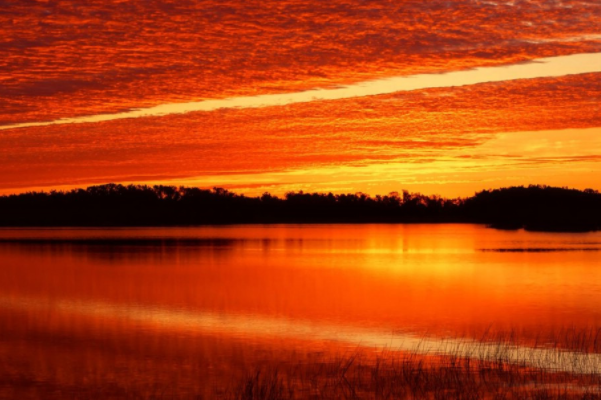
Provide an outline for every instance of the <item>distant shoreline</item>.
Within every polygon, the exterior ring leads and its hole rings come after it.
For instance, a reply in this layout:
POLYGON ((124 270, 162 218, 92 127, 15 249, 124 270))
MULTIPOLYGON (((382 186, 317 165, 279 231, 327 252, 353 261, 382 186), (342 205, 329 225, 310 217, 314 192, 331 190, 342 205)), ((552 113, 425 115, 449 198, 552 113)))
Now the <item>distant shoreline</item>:
MULTIPOLYGON (((570 230, 569 227, 562 228, 560 225, 555 229, 538 229, 521 226, 513 228, 500 227, 494 224, 480 222, 462 221, 445 221, 441 222, 431 221, 412 221, 408 222, 404 221, 372 222, 329 222, 246 222, 240 223, 236 222, 220 223, 195 224, 133 225, 25 225, 0 225, 0 230, 7 229, 80 229, 134 229, 187 228, 225 227, 248 226, 260 226, 297 225, 303 226, 314 225, 318 226, 335 225, 405 225, 453 225, 457 224, 476 225, 480 225, 490 229, 505 231, 516 231, 523 230, 527 232, 566 233, 584 233, 601 231, 601 228, 583 229, 574 229, 570 230)), ((35 242, 37 239, 30 239, 0 238, 0 242, 23 241, 35 242)), ((63 242, 64 240, 56 238, 39 239, 39 240, 45 242, 63 242)), ((164 239, 156 239, 159 241, 164 241, 164 239)), ((187 238, 180 241, 187 241, 187 238)), ((80 241, 76 239, 71 241, 80 241)))
POLYGON ((589 232, 601 229, 601 194, 594 189, 581 190, 534 185, 487 190, 476 193, 473 197, 452 199, 406 192, 372 197, 362 193, 346 194, 290 192, 283 199, 266 193, 259 197, 247 197, 219 188, 208 190, 186 187, 107 184, 63 192, 37 192, 0 196, 0 227, 29 227, 33 228, 64 227, 174 227, 252 224, 317 224, 470 223, 483 224, 495 229, 552 232, 589 232))

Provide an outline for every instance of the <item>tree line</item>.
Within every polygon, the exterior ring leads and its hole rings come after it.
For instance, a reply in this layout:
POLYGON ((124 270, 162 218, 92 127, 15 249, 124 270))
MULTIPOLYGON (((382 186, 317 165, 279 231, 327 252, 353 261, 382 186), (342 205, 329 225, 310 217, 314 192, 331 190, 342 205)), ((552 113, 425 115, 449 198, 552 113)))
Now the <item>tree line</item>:
POLYGON ((601 228, 601 194, 591 189, 581 190, 534 185, 480 191, 471 197, 448 199, 435 195, 430 196, 406 191, 373 197, 363 193, 347 194, 288 192, 283 198, 268 193, 255 197, 235 193, 222 188, 204 189, 189 187, 106 184, 67 191, 33 192, 0 196, 0 226, 157 226, 223 224, 286 223, 441 223, 458 222, 481 223, 504 229, 526 228, 532 230, 555 231, 589 231, 601 228))

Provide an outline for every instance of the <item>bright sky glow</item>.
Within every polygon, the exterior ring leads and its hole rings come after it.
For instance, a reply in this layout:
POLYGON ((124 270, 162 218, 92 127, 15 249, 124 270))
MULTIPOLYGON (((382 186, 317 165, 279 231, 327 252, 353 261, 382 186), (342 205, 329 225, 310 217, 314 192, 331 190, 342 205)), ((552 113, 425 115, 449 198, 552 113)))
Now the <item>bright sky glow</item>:
POLYGON ((279 194, 292 190, 362 191, 373 194, 406 189, 445 196, 468 195, 485 187, 519 183, 601 188, 599 156, 590 138, 577 141, 579 150, 569 144, 570 132, 601 127, 601 26, 599 1, 587 0, 485 2, 474 0, 434 0, 425 2, 264 0, 261 5, 233 0, 127 2, 63 0, 59 2, 12 2, 0 16, 0 52, 7 55, 0 62, 0 194, 36 189, 69 188, 112 182, 230 185, 230 189, 252 194, 267 190, 279 194), (552 152, 543 139, 531 144, 529 132, 557 132, 552 152), (494 151, 497 135, 511 135, 511 144, 494 151))

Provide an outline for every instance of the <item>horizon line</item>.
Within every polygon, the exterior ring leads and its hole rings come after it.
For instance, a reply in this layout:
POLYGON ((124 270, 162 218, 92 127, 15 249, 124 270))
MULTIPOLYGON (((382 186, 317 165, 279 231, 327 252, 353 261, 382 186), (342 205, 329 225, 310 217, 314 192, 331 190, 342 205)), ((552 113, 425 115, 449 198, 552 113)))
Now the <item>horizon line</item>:
MULTIPOLYGON (((19 192, 0 192, 0 198, 11 196, 19 196, 27 194, 49 194, 53 192, 63 194, 80 190, 87 190, 94 187, 100 187, 112 185, 126 188, 131 187, 146 187, 152 189, 156 187, 166 187, 178 189, 196 189, 208 191, 224 190, 235 195, 250 198, 259 198, 266 194, 279 199, 285 199, 285 194, 282 196, 275 195, 267 191, 260 195, 250 196, 218 185, 204 186, 168 185, 170 184, 132 183, 107 182, 105 183, 92 184, 85 186, 72 186, 69 188, 57 189, 49 188, 38 190, 31 190, 19 192)), ((473 195, 469 196, 446 197, 438 194, 426 194, 416 191, 414 192, 404 189, 395 190, 385 194, 376 193, 372 194, 361 191, 351 192, 318 191, 310 192, 302 190, 285 192, 294 194, 321 195, 365 195, 369 198, 374 198, 380 196, 388 196, 396 193, 398 196, 404 192, 415 195, 421 195, 429 197, 437 196, 443 199, 450 200, 469 198, 480 192, 516 188, 526 188, 558 189, 581 192, 592 191, 595 193, 600 193, 601 189, 590 188, 580 189, 573 187, 529 183, 531 184, 514 185, 484 188, 475 191, 473 195)), ((58 185, 60 186, 69 186, 71 185, 58 185)))

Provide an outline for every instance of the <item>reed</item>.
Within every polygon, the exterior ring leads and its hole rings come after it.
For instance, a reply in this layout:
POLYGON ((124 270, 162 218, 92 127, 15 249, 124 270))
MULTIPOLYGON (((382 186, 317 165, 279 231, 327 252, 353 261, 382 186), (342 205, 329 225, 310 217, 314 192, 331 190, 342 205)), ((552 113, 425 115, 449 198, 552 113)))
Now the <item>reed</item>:
POLYGON ((601 399, 601 370, 597 364, 599 355, 591 352, 593 345, 587 341, 597 341, 596 334, 578 334, 567 330, 558 334, 564 342, 567 336, 575 340, 574 347, 585 349, 590 353, 578 353, 558 349, 563 346, 546 343, 542 350, 556 353, 558 368, 550 368, 547 360, 539 360, 540 352, 522 353, 523 362, 516 362, 510 355, 517 347, 509 340, 494 343, 493 348, 490 341, 482 341, 480 348, 469 345, 474 356, 480 351, 487 357, 469 357, 464 348, 456 347, 455 352, 446 351, 444 355, 425 355, 418 352, 378 351, 358 348, 348 353, 331 356, 324 355, 310 362, 285 363, 248 371, 244 378, 231 384, 221 397, 231 400, 287 400, 310 399, 368 399, 372 400, 399 399, 483 399, 502 400, 525 399, 601 399), (567 368, 563 362, 574 364, 567 368))

